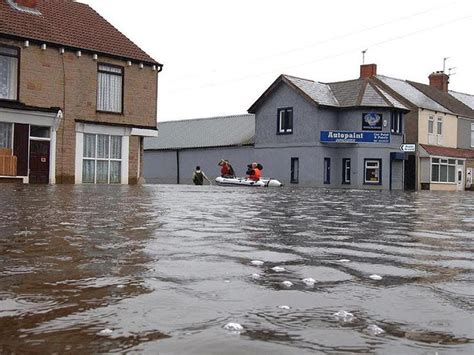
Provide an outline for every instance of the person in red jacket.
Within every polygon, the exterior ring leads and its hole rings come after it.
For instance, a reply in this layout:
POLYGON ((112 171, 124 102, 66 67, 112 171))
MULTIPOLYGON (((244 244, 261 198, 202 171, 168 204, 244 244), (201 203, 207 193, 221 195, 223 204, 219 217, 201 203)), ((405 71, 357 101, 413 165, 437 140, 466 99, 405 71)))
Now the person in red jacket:
POLYGON ((261 178, 261 170, 256 162, 254 162, 248 167, 250 168, 248 172, 248 177, 250 180, 257 181, 261 178))
POLYGON ((220 167, 221 165, 221 177, 227 178, 231 178, 235 177, 235 173, 234 170, 230 164, 229 161, 225 160, 222 159, 218 164, 220 167))

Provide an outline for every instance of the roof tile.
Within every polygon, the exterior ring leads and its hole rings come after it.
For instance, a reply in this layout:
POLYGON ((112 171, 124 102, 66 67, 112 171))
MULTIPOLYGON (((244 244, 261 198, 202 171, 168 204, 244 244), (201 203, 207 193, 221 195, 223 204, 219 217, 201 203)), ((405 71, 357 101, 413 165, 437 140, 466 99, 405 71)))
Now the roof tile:
POLYGON ((141 61, 152 64, 160 64, 141 49, 88 5, 71 0, 39 0, 37 8, 42 15, 37 15, 18 11, 8 4, 7 0, 0 0, 0 34, 32 40, 42 41, 53 44, 96 52, 129 59, 141 61))

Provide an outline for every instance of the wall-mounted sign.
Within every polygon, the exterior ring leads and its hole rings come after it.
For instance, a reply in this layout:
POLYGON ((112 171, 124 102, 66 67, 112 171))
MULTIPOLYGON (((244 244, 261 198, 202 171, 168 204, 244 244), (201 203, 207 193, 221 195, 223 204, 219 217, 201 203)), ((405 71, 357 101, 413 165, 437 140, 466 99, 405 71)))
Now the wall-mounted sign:
POLYGON ((373 132, 351 131, 320 131, 320 142, 325 143, 390 143, 391 136, 389 132, 373 132))
POLYGON ((368 113, 363 113, 362 116, 362 130, 364 130, 381 131, 383 122, 382 118, 382 114, 371 112, 368 113))
POLYGON ((400 146, 400 150, 404 152, 415 152, 416 150, 416 144, 401 144, 400 146))

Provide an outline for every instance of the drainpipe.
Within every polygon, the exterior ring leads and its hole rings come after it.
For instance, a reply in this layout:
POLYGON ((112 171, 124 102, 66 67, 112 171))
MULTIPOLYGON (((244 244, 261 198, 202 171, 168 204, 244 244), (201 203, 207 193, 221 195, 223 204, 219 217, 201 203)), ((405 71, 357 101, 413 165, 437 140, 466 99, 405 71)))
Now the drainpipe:
POLYGON ((179 150, 176 150, 176 170, 177 180, 177 184, 180 184, 180 167, 179 150))

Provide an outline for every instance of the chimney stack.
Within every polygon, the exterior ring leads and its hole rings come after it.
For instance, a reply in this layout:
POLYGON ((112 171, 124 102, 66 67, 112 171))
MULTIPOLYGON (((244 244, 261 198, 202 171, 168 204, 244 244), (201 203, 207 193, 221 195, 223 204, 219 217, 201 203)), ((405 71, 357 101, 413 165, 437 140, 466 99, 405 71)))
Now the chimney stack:
POLYGON ((35 9, 37 6, 38 0, 16 0, 17 5, 24 7, 29 8, 35 9))
POLYGON ((436 71, 429 75, 429 85, 434 87, 441 91, 448 93, 449 76, 442 71, 436 71))
POLYGON ((375 64, 362 64, 360 67, 360 78, 366 78, 371 77, 377 75, 377 65, 375 64))

